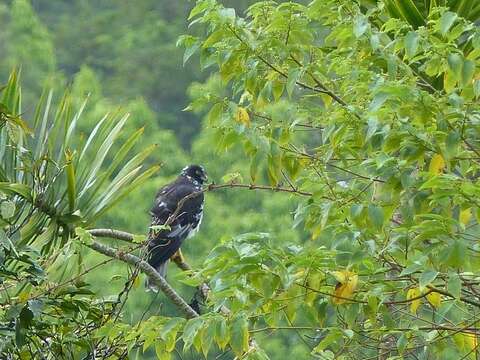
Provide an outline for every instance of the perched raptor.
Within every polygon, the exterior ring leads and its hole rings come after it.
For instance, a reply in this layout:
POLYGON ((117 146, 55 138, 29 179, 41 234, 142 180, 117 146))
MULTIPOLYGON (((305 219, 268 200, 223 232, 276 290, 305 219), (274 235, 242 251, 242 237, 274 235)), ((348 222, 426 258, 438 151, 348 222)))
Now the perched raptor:
MULTIPOLYGON (((148 262, 153 267, 165 278, 168 261, 179 249, 184 240, 194 235, 198 230, 202 220, 204 203, 204 195, 202 191, 202 185, 207 179, 207 175, 203 167, 198 165, 190 165, 185 167, 174 181, 166 185, 159 190, 155 198, 154 204, 151 210, 152 219, 149 237, 148 248, 148 262)), ((153 290, 156 290, 154 286, 150 285, 147 279, 147 287, 153 290)))

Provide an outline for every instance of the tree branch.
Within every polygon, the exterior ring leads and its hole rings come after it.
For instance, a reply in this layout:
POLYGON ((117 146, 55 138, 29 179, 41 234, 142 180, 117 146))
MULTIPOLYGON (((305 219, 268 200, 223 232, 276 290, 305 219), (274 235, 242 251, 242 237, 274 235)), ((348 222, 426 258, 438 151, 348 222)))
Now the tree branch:
POLYGON ((310 192, 302 191, 301 190, 275 186, 259 185, 251 184, 229 183, 227 184, 218 184, 220 185, 212 184, 208 185, 205 191, 210 191, 225 188, 243 188, 251 190, 267 190, 279 192, 287 192, 305 196, 310 196, 314 195, 310 192))
POLYGON ((100 229, 92 229, 87 231, 92 235, 96 237, 103 237, 116 239, 121 240, 128 242, 133 242, 134 235, 130 233, 118 230, 102 228, 98 228, 100 229))
MULTIPOLYGON (((199 316, 197 312, 189 306, 187 302, 175 291, 157 271, 146 262, 138 257, 110 247, 95 241, 90 244, 84 244, 94 250, 109 257, 114 258, 138 267, 141 272, 145 273, 158 288, 185 314, 187 318, 194 318, 199 316)), ((115 237, 110 235, 119 235, 123 241, 124 240, 131 237, 133 240, 133 235, 119 231, 104 229, 95 229, 90 231, 91 234, 97 236, 115 237)))
MULTIPOLYGON (((93 229, 89 230, 90 234, 97 237, 103 237, 121 240, 128 242, 133 242, 134 235, 130 233, 118 230, 110 229, 104 229, 100 228, 98 229, 93 229)), ((182 256, 173 256, 172 261, 183 271, 191 271, 192 269, 190 265, 186 263, 182 256)), ((202 297, 204 301, 207 299, 210 288, 207 283, 202 283, 198 288, 202 297)), ((225 315, 228 315, 232 312, 225 306, 220 307, 220 312, 225 315)), ((144 262, 146 264, 161 278, 162 278, 166 285, 171 288, 170 286, 148 263, 144 262)), ((128 255, 137 259, 135 261, 142 261, 141 259, 133 255, 128 255)), ((136 265, 137 262, 132 263, 132 262, 121 259, 120 260, 136 265)), ((144 271, 140 268, 143 272, 150 276, 150 274, 144 271)), ((115 249, 109 249, 115 253, 115 249)), ((194 310, 187 304, 193 312, 194 310)), ((186 303, 182 298, 179 299, 186 303)), ((101 252, 95 248, 94 250, 101 252)), ((110 256, 103 252, 102 253, 106 255, 110 256)), ((114 257, 118 259, 118 257, 112 256, 114 257)), ((163 290, 164 289, 159 286, 163 290)))

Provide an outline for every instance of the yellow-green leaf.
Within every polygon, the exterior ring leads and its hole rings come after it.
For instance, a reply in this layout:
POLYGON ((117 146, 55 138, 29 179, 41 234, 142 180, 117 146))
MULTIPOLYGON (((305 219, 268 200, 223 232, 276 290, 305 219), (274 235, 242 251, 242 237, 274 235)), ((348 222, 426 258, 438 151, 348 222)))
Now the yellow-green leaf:
POLYGON ((412 288, 407 291, 407 295, 406 296, 407 300, 411 300, 410 306, 410 309, 412 313, 416 313, 419 306, 420 306, 421 302, 421 298, 416 299, 418 297, 421 295, 420 289, 418 288, 412 288), (415 299, 416 300, 412 300, 413 299, 415 299))
POLYGON ((245 315, 241 314, 235 319, 231 325, 231 339, 230 344, 235 354, 240 357, 248 348, 249 338, 248 321, 245 315))
POLYGON ((358 283, 358 275, 352 272, 346 270, 342 271, 336 271, 331 273, 334 275, 338 282, 335 288, 334 294, 337 296, 333 298, 333 303, 338 304, 342 304, 348 302, 347 298, 348 299, 352 298, 353 294, 357 287, 358 283))
POLYGON ((227 325, 226 320, 222 318, 218 321, 216 325, 216 329, 214 338, 217 343, 218 347, 222 350, 224 350, 226 346, 230 341, 231 335, 229 327, 227 325))
POLYGON ((468 351, 474 351, 478 346, 478 339, 476 335, 472 333, 473 334, 469 334, 463 333, 464 343, 468 351))
POLYGON ((426 297, 428 301, 433 307, 437 309, 440 307, 441 303, 441 295, 437 292, 430 292, 426 297))
POLYGON ((443 157, 439 154, 435 154, 432 158, 430 162, 429 168, 429 172, 434 175, 437 175, 444 169, 445 165, 445 161, 443 157))
MULTIPOLYGON (((308 278, 308 286, 313 289, 319 289, 321 282, 323 279, 323 275, 320 273, 314 273, 316 274, 311 274, 308 278)), ((315 301, 318 296, 318 293, 314 291, 310 291, 306 294, 305 299, 305 303, 310 306, 313 306, 314 301, 315 301)))
POLYGON ((462 224, 466 226, 469 222, 472 216, 471 208, 468 208, 461 211, 460 212, 459 216, 459 220, 462 224))
POLYGON ((237 109, 235 120, 239 123, 243 124, 246 126, 250 126, 250 117, 247 110, 244 108, 239 106, 237 109))

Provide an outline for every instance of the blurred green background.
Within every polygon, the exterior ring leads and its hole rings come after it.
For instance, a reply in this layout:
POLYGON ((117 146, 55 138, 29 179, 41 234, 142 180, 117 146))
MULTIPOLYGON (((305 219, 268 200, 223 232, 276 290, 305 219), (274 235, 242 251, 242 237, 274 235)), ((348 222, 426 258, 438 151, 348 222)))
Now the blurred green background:
MULTIPOLYGON (((9 1, 1 0, 0 6, 0 80, 4 83, 13 67, 20 67, 23 89, 23 110, 27 119, 34 109, 36 102, 44 87, 55 87, 57 101, 67 87, 79 104, 89 96, 88 107, 80 125, 86 136, 106 112, 118 110, 131 113, 123 138, 138 128, 145 127, 142 143, 136 150, 156 143, 159 147, 147 161, 164 164, 160 172, 106 215, 98 227, 109 227, 145 235, 150 220, 148 212, 157 189, 176 175, 188 163, 198 163, 204 165, 212 181, 221 182, 225 174, 238 173, 245 183, 249 181, 249 164, 242 150, 231 148, 227 151, 215 147, 215 130, 207 128, 202 119, 202 108, 195 112, 181 111, 207 87, 211 92, 222 93, 221 83, 207 71, 201 72, 198 59, 194 59, 183 65, 183 50, 176 47, 177 37, 187 32, 187 16, 194 2, 182 1, 137 0, 133 1, 105 0, 19 0, 9 1)), ((198 235, 184 244, 183 249, 189 263, 199 267, 210 250, 217 244, 235 234, 254 231, 269 232, 278 243, 283 245, 306 240, 305 235, 284 224, 292 222, 292 212, 298 204, 290 195, 231 189, 207 194, 204 221, 198 235)), ((126 304, 126 321, 136 322, 143 316, 155 314, 174 314, 176 310, 159 295, 144 292, 143 278, 134 286, 126 304)), ((128 275, 125 263, 111 262, 91 273, 87 279, 100 296, 115 296, 123 288, 128 275)), ((267 333, 261 345, 273 359, 285 359, 286 353, 292 358, 308 358, 308 351, 294 332, 270 337, 267 333)), ((72 261, 71 273, 89 267, 104 260, 100 254, 84 253, 81 261, 72 261)), ((169 267, 169 281, 189 300, 194 290, 179 283, 176 278, 178 273, 174 266, 169 267)), ((223 1, 226 6, 233 6, 240 15, 253 1, 223 1)), ((138 358, 155 358, 154 354, 139 354, 138 358)), ((222 359, 232 358, 231 354, 225 354, 222 359)), ((195 358, 185 353, 182 358, 195 358)), ((68 271, 61 276, 69 277, 68 271)))

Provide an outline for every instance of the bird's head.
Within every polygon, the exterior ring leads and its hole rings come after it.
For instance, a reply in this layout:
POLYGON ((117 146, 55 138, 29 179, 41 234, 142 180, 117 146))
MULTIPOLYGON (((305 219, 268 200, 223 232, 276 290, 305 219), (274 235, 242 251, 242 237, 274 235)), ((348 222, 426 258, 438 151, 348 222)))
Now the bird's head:
POLYGON ((208 178, 205 170, 202 166, 198 165, 189 165, 182 169, 181 176, 185 176, 190 177, 195 180, 199 183, 202 184, 207 181, 208 178))

